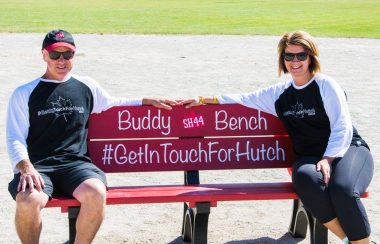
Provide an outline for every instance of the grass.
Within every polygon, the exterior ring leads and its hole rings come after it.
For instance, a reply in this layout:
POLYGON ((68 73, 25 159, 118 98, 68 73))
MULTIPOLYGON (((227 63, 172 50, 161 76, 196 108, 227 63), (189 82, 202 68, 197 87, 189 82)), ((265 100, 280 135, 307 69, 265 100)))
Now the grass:
POLYGON ((380 0, 312 0, 308 1, 278 0, 186 0, 96 0, 89 1, 71 0, 62 1, 44 0, 7 1, 0 0, 0 32, 46 32, 54 28, 63 28, 75 33, 105 33, 128 34, 132 33, 147 34, 228 34, 251 35, 280 35, 287 31, 303 29, 317 36, 380 38, 380 0))

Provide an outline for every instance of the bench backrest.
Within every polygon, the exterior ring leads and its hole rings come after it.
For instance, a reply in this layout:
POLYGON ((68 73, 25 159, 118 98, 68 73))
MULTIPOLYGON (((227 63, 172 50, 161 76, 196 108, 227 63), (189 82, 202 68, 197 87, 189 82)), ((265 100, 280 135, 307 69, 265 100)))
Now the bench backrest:
POLYGON ((188 110, 182 107, 175 107, 170 111, 155 108, 151 106, 125 107, 115 107, 99 114, 93 114, 90 118, 88 134, 88 144, 90 155, 94 163, 105 172, 141 172, 164 171, 189 171, 227 169, 276 168, 286 168, 290 166, 294 158, 291 142, 282 124, 277 117, 257 110, 238 105, 210 105, 194 107, 188 110))

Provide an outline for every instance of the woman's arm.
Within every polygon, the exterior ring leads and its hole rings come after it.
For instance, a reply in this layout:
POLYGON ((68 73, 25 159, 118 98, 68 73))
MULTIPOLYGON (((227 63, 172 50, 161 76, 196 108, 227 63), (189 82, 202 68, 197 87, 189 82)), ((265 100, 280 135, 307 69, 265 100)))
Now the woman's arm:
POLYGON ((329 139, 328 144, 325 151, 324 156, 336 158, 337 157, 341 157, 345 154, 349 147, 351 143, 353 134, 353 128, 348 106, 345 94, 341 87, 332 79, 327 77, 318 84, 321 86, 321 91, 323 103, 325 110, 330 122, 330 130, 331 130, 329 139))
POLYGON ((261 110, 261 111, 276 115, 275 104, 276 101, 279 97, 290 84, 289 81, 285 83, 279 83, 275 85, 249 93, 232 94, 215 96, 207 96, 205 97, 201 96, 197 99, 188 99, 181 101, 180 105, 184 105, 188 108, 195 106, 210 104, 240 104, 244 106, 261 110))

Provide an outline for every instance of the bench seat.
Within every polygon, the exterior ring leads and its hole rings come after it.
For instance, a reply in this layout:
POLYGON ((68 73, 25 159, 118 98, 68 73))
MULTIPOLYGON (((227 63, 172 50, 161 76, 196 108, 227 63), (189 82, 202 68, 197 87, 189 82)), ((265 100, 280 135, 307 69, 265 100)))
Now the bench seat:
MULTIPOLYGON (((298 199, 291 182, 280 182, 276 183, 248 183, 238 184, 234 183, 230 184, 210 184, 188 185, 165 185, 143 186, 134 186, 110 187, 107 193, 107 205, 122 204, 162 203, 179 202, 187 202, 191 203, 202 202, 211 202, 214 207, 218 201, 231 201, 254 200, 298 199)), ((68 207, 80 206, 80 203, 74 199, 54 198, 45 207, 61 207, 64 209, 68 207)), ((194 206, 190 203, 190 207, 194 206)))

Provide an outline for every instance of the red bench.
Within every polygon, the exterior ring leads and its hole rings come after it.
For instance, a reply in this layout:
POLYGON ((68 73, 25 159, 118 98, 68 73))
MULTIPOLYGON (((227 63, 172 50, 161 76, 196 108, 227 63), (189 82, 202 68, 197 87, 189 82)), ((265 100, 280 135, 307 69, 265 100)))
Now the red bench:
MULTIPOLYGON (((327 229, 312 217, 303 207, 294 191, 291 182, 276 182, 262 183, 238 183, 200 184, 199 171, 208 170, 255 169, 264 168, 289 168, 294 158, 290 141, 287 134, 279 120, 274 116, 238 105, 216 105, 214 106, 202 106, 189 109, 175 107, 172 111, 160 110, 150 106, 136 107, 116 107, 100 114, 92 115, 89 124, 88 143, 90 155, 94 163, 106 173, 129 172, 184 171, 184 184, 176 185, 120 186, 110 186, 107 195, 107 205, 120 204, 164 203, 179 202, 184 203, 182 234, 184 241, 195 243, 207 243, 208 219, 211 207, 216 207, 219 201, 294 199, 294 206, 289 232, 296 237, 305 238, 309 225, 312 243, 327 243, 327 229)), ((62 212, 68 212, 69 222, 69 242, 73 243, 75 236, 75 224, 80 205, 75 199, 53 198, 46 207, 60 207, 62 212)))

